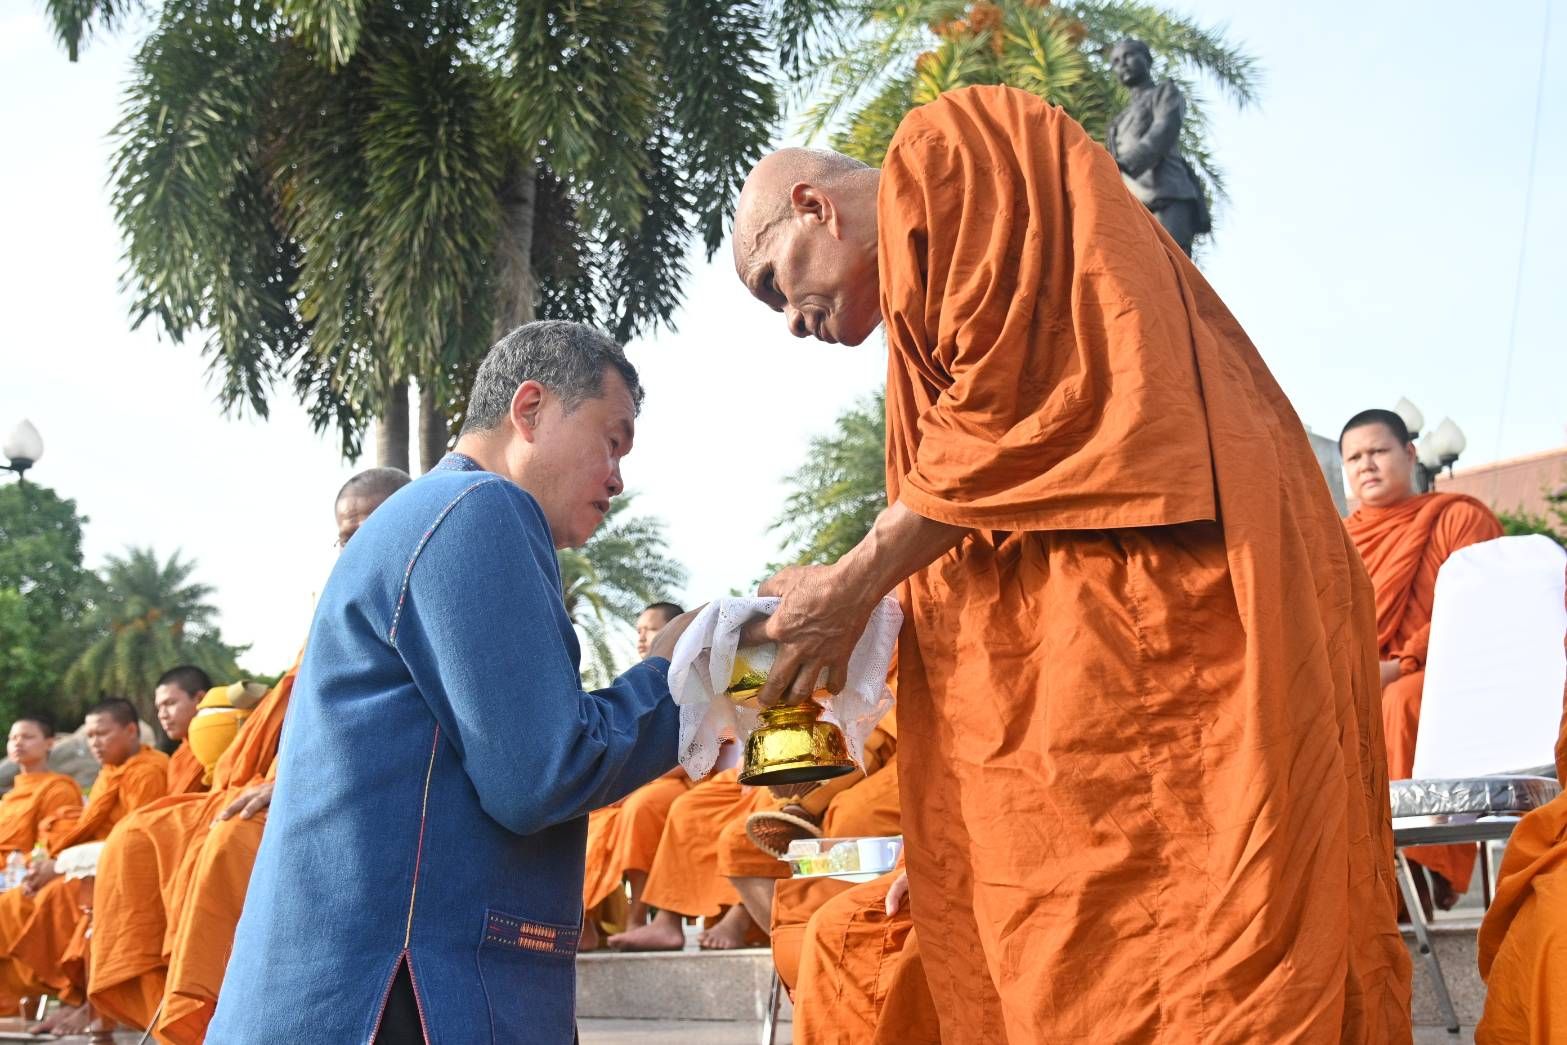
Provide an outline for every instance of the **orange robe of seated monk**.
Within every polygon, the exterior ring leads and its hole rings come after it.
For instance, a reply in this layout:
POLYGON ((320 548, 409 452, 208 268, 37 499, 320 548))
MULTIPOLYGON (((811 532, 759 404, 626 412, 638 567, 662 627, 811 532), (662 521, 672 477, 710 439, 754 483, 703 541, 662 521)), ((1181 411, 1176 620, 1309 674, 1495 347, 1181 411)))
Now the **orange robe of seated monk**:
POLYGON ((40 839, 40 827, 43 822, 66 810, 79 810, 83 806, 81 789, 72 776, 50 771, 19 773, 12 787, 0 800, 0 861, 14 851, 28 855, 40 839))
MULTIPOLYGON (((290 671, 258 705, 214 767, 212 785, 206 793, 175 795, 136 813, 117 828, 99 857, 94 899, 94 925, 88 995, 97 1011, 128 1027, 147 1028, 164 998, 170 925, 185 911, 187 879, 180 876, 193 848, 198 848, 217 815, 231 802, 235 793, 255 777, 251 756, 258 750, 275 755, 277 734, 293 676, 290 671), (236 772, 244 772, 243 783, 235 786, 236 772)), ((196 763, 198 779, 204 770, 196 763)))
POLYGON ((213 816, 191 837, 171 891, 176 898, 165 939, 167 970, 163 1009, 156 1030, 162 1041, 183 1045, 204 1041, 232 949, 235 932, 266 820, 265 815, 215 822, 216 816, 250 787, 275 780, 281 732, 298 662, 251 715, 215 768, 213 799, 206 808, 213 816))
POLYGON ((675 800, 690 790, 691 782, 682 769, 654 780, 633 792, 621 801, 590 814, 586 850, 584 882, 584 910, 592 910, 622 887, 625 875, 632 871, 649 872, 671 808, 675 800))
POLYGON ((793 1039, 798 1045, 940 1045, 938 1016, 925 979, 919 945, 907 901, 895 916, 885 914, 885 895, 899 872, 895 871, 868 882, 848 887, 822 904, 810 917, 804 930, 795 996, 793 1039))
MULTIPOLYGON (((1475 1032, 1476 1045, 1558 1045, 1567 1040, 1567 793, 1524 817, 1508 841, 1492 901, 1478 935, 1478 964, 1486 989, 1485 1006, 1475 1032)), ((1564 717, 1555 752, 1558 780, 1567 779, 1567 721, 1564 717)))
MULTIPOLYGON (((30 898, 19 887, 0 894, 0 998, 10 1007, 21 994, 38 993, 42 987, 54 992, 68 992, 72 984, 59 963, 75 934, 80 913, 74 884, 56 877, 30 898)), ((42 823, 43 842, 53 858, 72 846, 105 839, 115 825, 129 813, 167 794, 169 756, 145 746, 121 765, 102 767, 92 789, 87 805, 66 809, 42 823)))
POLYGON ((718 850, 723 826, 769 805, 770 793, 764 788, 744 787, 738 783, 738 769, 727 769, 693 785, 671 805, 642 896, 649 906, 691 917, 712 917, 741 900, 728 880, 718 872, 718 850))
MULTIPOLYGON (((1480 501, 1463 494, 1426 493, 1385 508, 1361 507, 1345 520, 1349 532, 1368 569, 1376 594, 1379 659, 1400 661, 1401 676, 1382 689, 1381 705, 1390 779, 1406 779, 1412 776, 1437 575, 1442 564, 1458 549, 1502 536, 1502 527, 1494 514, 1480 501)), ((1468 889, 1477 853, 1475 845, 1421 846, 1406 850, 1408 856, 1441 875, 1460 893, 1468 889)))
POLYGON ((900 586, 905 621, 898 652, 902 807, 916 928, 945 1043, 1062 1041, 1371 1043, 1410 1041, 1410 959, 1398 933, 1372 587, 1339 519, 1302 425, 1246 335, 1201 274, 1125 187, 1113 159, 1060 109, 1009 87, 952 90, 905 117, 890 146, 878 185, 878 268, 888 361, 888 495, 921 516, 968 529, 962 543, 900 586))

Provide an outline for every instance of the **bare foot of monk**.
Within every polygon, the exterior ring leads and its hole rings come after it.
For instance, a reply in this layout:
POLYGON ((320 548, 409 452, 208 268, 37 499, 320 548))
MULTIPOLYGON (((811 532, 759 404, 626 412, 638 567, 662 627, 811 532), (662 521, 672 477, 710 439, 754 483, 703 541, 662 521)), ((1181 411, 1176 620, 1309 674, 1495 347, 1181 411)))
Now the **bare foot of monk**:
POLYGON ((595 951, 601 948, 604 942, 596 922, 591 916, 585 916, 579 939, 579 953, 595 951))
POLYGON ((87 1006, 73 1007, 62 1005, 42 1021, 30 1028, 30 1034, 58 1034, 61 1023, 79 1012, 88 1011, 90 1016, 90 1011, 87 1006))
POLYGON ((651 922, 608 937, 608 944, 613 949, 625 951, 677 951, 683 949, 685 941, 681 917, 677 914, 660 910, 651 922))
POLYGON ((706 950, 740 949, 752 945, 757 935, 753 931, 756 924, 742 904, 730 908, 714 926, 703 931, 698 937, 699 946, 706 950))
POLYGON ((1462 894, 1456 891, 1448 879, 1439 873, 1427 869, 1432 884, 1432 902, 1436 908, 1445 911, 1451 910, 1459 901, 1462 894))

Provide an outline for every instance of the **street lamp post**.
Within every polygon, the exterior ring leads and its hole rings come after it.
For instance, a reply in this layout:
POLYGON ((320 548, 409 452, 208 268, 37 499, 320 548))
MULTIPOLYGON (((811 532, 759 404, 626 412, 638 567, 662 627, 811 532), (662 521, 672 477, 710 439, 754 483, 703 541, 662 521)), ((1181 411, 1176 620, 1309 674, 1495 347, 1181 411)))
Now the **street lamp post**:
POLYGON ((1444 469, 1452 476, 1454 464, 1467 447, 1467 440, 1460 428, 1449 418, 1444 417, 1434 430, 1421 434, 1420 430, 1424 424, 1424 415, 1408 398, 1401 398, 1393 410, 1403 419, 1417 447, 1416 485, 1421 493, 1433 490, 1437 475, 1444 469))
POLYGON ((0 469, 15 473, 20 482, 25 474, 41 457, 44 449, 40 434, 30 421, 24 419, 13 428, 0 449, 9 463, 0 465, 0 469))

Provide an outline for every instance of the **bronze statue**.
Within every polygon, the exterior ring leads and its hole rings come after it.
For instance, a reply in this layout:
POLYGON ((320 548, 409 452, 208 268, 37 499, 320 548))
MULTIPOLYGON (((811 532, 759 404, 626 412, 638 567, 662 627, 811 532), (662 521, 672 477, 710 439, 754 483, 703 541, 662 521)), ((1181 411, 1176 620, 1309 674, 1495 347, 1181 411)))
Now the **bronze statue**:
POLYGON ((1179 137, 1186 103, 1178 86, 1169 80, 1156 84, 1151 75, 1152 54, 1142 41, 1130 38, 1117 42, 1110 54, 1111 69, 1131 92, 1130 104, 1110 121, 1105 145, 1120 167, 1126 185, 1153 213, 1181 248, 1190 256, 1194 236, 1211 230, 1210 213, 1197 179, 1179 150, 1179 137))

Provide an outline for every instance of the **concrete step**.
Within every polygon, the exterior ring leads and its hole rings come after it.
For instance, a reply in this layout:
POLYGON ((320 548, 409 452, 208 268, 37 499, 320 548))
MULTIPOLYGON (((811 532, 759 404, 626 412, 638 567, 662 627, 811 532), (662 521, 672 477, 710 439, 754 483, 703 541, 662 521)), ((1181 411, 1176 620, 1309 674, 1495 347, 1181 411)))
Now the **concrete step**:
MULTIPOLYGON (((689 947, 681 952, 630 953, 596 952, 579 956, 577 1002, 579 1019, 642 1019, 755 1022, 764 1019, 773 973, 771 951, 765 948, 728 951, 703 951, 689 947)), ((782 1019, 788 1019, 791 1011, 787 996, 782 1001, 782 1019)))
MULTIPOLYGON (((685 951, 632 954, 601 952, 583 955, 578 962, 578 1015, 584 1019, 632 1019, 755 1022, 763 1019, 773 972, 769 950, 701 951, 689 944, 685 951)), ((1441 917, 1433 928, 1433 943, 1461 1024, 1471 1026, 1479 1020, 1486 993, 1476 965, 1476 934, 1480 920, 1472 911, 1441 917)), ((1418 953, 1412 932, 1403 934, 1413 963, 1412 1015, 1415 1026, 1440 1027, 1442 1022, 1428 965, 1418 953)), ((785 996, 781 1018, 790 1019, 791 1008, 785 996)))

